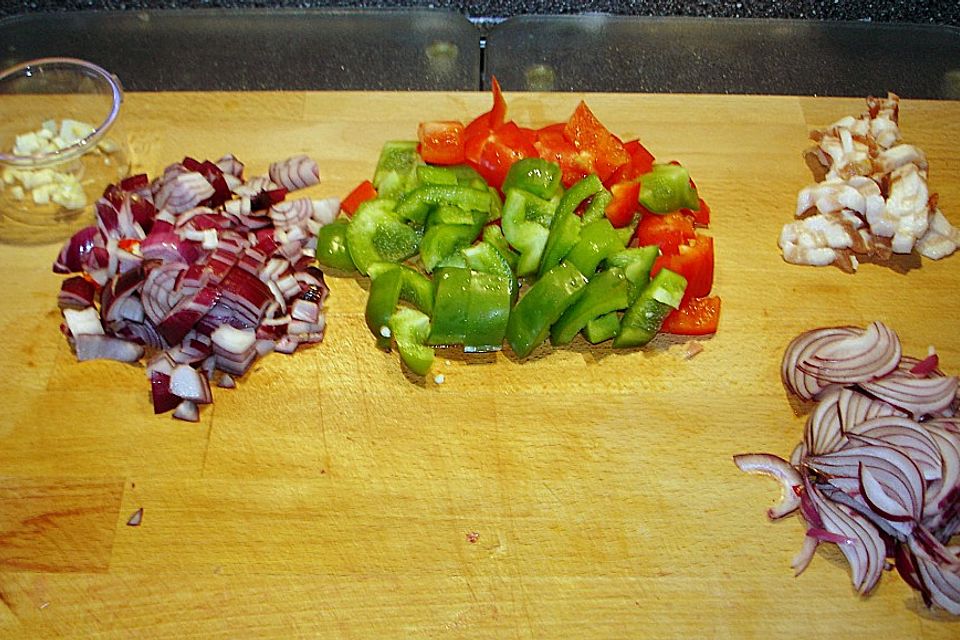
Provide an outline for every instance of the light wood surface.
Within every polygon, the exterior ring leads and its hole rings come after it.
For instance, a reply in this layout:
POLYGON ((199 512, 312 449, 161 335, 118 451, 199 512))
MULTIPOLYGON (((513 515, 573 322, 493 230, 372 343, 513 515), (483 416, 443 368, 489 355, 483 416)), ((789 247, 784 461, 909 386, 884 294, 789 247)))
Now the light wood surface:
MULTIPOLYGON (((906 351, 921 354, 936 344, 944 370, 960 373, 957 302, 960 291, 960 255, 901 271, 868 265, 855 275, 782 263, 775 240, 809 174, 801 158, 809 129, 863 110, 863 100, 776 97, 589 95, 587 101, 602 121, 625 138, 639 136, 658 157, 686 163, 712 207, 717 250, 716 287, 724 305, 720 332, 689 360, 685 341, 660 338, 646 350, 618 352, 577 341, 568 349, 541 348, 522 364, 506 354, 484 357, 440 354, 441 384, 406 377, 396 355, 377 352, 363 322, 364 282, 331 278, 325 342, 294 356, 267 356, 231 391, 219 390, 197 425, 153 415, 142 368, 110 362, 77 363, 58 331, 56 243, 0 245, 3 294, 0 311, 0 638, 214 638, 957 638, 960 622, 927 609, 894 572, 866 599, 853 593, 846 564, 835 549, 821 549, 806 574, 794 579, 789 565, 804 535, 798 520, 768 523, 764 511, 779 496, 775 482, 737 472, 730 456, 742 451, 790 453, 803 427, 778 379, 779 356, 792 336, 815 325, 885 321, 900 332, 906 351), (138 508, 144 509, 141 527, 125 524, 138 508)), ((376 93, 189 94, 129 94, 123 116, 138 166, 152 173, 185 155, 213 159, 232 151, 258 174, 272 161, 305 151, 319 160, 323 182, 310 193, 341 196, 372 172, 382 142, 413 137, 421 119, 467 119, 489 108, 486 94, 376 93)), ((943 211, 960 223, 960 103, 904 101, 900 118, 905 137, 926 150, 943 211)), ((565 119, 582 96, 571 94, 508 94, 509 116, 530 127, 565 119)))

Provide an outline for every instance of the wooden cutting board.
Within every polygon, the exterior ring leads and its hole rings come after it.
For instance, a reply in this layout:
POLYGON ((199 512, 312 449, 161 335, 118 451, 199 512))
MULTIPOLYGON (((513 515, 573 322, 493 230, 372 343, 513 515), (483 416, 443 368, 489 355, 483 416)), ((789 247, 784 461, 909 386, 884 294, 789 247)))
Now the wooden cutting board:
MULTIPOLYGON (((960 256, 896 270, 867 265, 856 274, 786 265, 775 241, 809 175, 801 157, 809 129, 863 110, 863 100, 733 96, 589 95, 587 101, 602 121, 625 138, 639 136, 660 159, 687 164, 711 207, 717 248, 716 289, 724 303, 721 329, 689 360, 686 341, 660 338, 645 350, 618 352, 577 341, 567 349, 540 348, 522 364, 509 356, 439 355, 443 384, 406 377, 395 354, 377 352, 362 320, 366 282, 330 278, 327 339, 317 348, 264 358, 232 391, 219 390, 197 425, 153 415, 142 368, 110 362, 76 363, 58 330, 58 277, 49 272, 58 244, 0 245, 0 337, 0 636, 7 638, 75 637, 278 638, 769 638, 773 637, 956 638, 960 622, 928 609, 896 574, 887 574, 870 598, 857 597, 837 549, 821 549, 807 572, 795 579, 789 565, 804 536, 799 520, 769 523, 764 512, 779 496, 776 483, 736 471, 730 456, 749 450, 789 455, 803 428, 778 379, 779 358, 791 337, 813 326, 883 320, 900 332, 907 352, 921 354, 933 343, 947 372, 960 372, 957 302, 960 291, 960 256), (142 526, 127 526, 128 517, 142 507, 142 526)), ((382 142, 413 137, 421 119, 468 119, 489 108, 489 95, 412 93, 129 94, 123 115, 139 168, 153 172, 186 155, 211 159, 232 151, 258 174, 272 161, 304 151, 319 159, 323 181, 311 194, 338 197, 371 174, 382 142)), ((960 222, 960 103, 904 101, 900 118, 906 139, 926 149, 942 208, 954 223, 960 222)), ((508 94, 510 118, 532 127, 567 118, 583 95, 508 94)))

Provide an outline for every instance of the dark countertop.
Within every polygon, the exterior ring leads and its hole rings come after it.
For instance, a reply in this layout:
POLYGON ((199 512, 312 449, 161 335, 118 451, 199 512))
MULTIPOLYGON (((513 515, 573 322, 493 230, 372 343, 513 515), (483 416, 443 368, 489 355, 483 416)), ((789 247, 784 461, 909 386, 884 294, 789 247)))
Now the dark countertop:
POLYGON ((672 16, 750 18, 786 18, 820 20, 923 23, 960 26, 960 3, 947 0, 902 0, 891 2, 868 0, 742 0, 738 2, 715 2, 707 0, 485 0, 454 1, 450 0, 168 0, 0 0, 0 17, 33 12, 106 9, 123 10, 185 8, 311 8, 329 7, 394 8, 408 7, 449 9, 463 14, 476 23, 497 22, 513 15, 546 14, 599 13, 646 16, 672 16))

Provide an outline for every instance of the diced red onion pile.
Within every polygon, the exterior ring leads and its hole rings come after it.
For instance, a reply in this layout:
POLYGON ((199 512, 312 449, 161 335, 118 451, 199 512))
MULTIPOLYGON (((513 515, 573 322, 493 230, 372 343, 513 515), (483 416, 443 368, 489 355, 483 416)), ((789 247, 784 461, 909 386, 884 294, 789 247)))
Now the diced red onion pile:
POLYGON ((97 224, 81 230, 65 243, 52 270, 72 276, 63 281, 58 300, 64 319, 62 329, 81 361, 104 358, 136 363, 145 357, 155 413, 173 411, 176 418, 198 421, 200 405, 212 403, 211 384, 231 389, 257 358, 273 351, 291 354, 301 345, 321 342, 325 328, 323 307, 328 291, 321 271, 313 265, 316 231, 339 214, 339 199, 287 198, 289 192, 320 183, 317 162, 302 155, 269 165, 269 175, 244 179, 244 165, 230 154, 215 162, 187 158, 166 168, 160 177, 151 181, 143 173, 108 187, 95 205, 97 224))
POLYGON ((808 527, 803 546, 792 565, 798 575, 807 567, 820 543, 835 543, 850 564, 853 584, 860 594, 870 593, 891 563, 910 586, 919 591, 928 607, 934 605, 960 616, 960 547, 949 545, 960 529, 960 423, 957 394, 958 378, 941 373, 935 352, 922 359, 902 355, 898 334, 878 321, 863 329, 851 327, 822 328, 806 332, 792 341, 785 352, 781 370, 784 386, 802 399, 817 401, 806 422, 803 441, 796 447, 789 462, 773 454, 744 454, 733 457, 740 470, 773 475, 783 486, 783 499, 767 513, 774 520, 798 511, 808 527))

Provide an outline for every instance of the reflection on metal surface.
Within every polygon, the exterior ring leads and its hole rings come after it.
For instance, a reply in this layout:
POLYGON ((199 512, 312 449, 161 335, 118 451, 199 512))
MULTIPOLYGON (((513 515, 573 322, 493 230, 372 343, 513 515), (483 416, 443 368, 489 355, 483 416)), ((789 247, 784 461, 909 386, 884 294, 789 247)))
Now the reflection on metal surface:
POLYGON ((534 64, 525 68, 525 83, 524 88, 528 91, 554 91, 556 83, 556 74, 554 70, 551 66, 544 64, 534 64))
POLYGON ((426 47, 425 52, 430 68, 440 76, 445 76, 455 72, 459 55, 459 48, 455 43, 445 40, 437 40, 426 47))
POLYGON ((22 15, 0 21, 0 68, 44 55, 67 55, 87 59, 115 71, 130 91, 179 90, 476 90, 480 83, 479 31, 460 13, 434 10, 383 10, 341 9, 287 10, 282 9, 222 10, 182 10, 82 12, 22 15))
POLYGON ((960 100, 960 69, 951 69, 944 74, 943 81, 943 96, 945 99, 956 100, 960 100))
POLYGON ((532 65, 548 65, 556 71, 555 91, 787 94, 849 96, 884 95, 888 90, 910 98, 948 98, 943 78, 960 60, 960 30, 946 26, 813 21, 807 20, 662 18, 630 16, 581 15, 577 16, 525 16, 510 18, 491 29, 487 39, 485 78, 495 75, 505 89, 522 90, 528 85, 527 69, 532 65))

